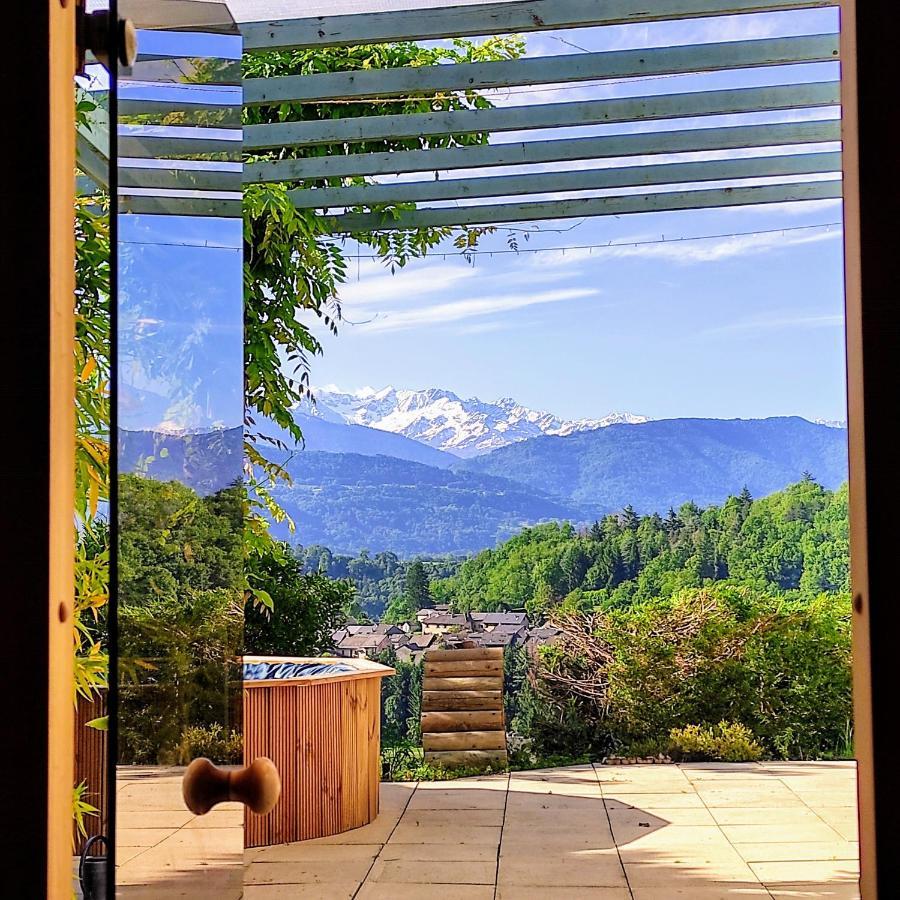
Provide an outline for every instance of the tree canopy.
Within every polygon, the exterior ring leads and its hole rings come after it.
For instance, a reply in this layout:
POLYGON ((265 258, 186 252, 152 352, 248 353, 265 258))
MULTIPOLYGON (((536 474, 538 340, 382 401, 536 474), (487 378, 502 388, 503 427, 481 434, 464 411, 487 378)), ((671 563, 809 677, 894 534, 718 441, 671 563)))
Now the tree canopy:
POLYGON ((549 523, 525 529, 495 549, 485 551, 464 562, 456 575, 432 585, 433 595, 459 610, 525 608, 537 620, 559 607, 585 609, 621 607, 717 581, 728 581, 771 593, 813 597, 822 592, 849 592, 849 531, 847 486, 831 493, 809 478, 755 502, 745 490, 719 506, 711 505, 703 509, 690 502, 662 517, 656 514, 639 517, 628 507, 620 514, 607 516, 580 532, 569 523, 549 523))

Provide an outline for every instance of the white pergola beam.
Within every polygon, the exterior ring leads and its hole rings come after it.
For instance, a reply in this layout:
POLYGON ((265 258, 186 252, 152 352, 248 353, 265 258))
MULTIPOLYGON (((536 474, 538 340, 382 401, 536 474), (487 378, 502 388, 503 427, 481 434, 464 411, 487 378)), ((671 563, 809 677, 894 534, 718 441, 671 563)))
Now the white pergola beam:
POLYGON ((419 114, 402 114, 253 125, 244 128, 244 150, 250 152, 294 146, 313 146, 443 135, 486 133, 682 118, 838 105, 840 99, 838 82, 828 82, 671 94, 630 98, 544 104, 521 107, 500 107, 419 114))
POLYGON ((658 212, 832 199, 838 199, 842 196, 840 180, 779 184, 754 187, 717 188, 692 191, 677 191, 630 195, 430 209, 396 210, 380 213, 346 214, 322 219, 330 233, 351 235, 384 231, 466 225, 497 225, 507 223, 658 212))
POLYGON ((498 2, 457 6, 299 18, 265 22, 246 22, 240 25, 245 52, 295 48, 362 45, 408 40, 421 41, 451 37, 525 33, 548 30, 752 13, 829 7, 838 5, 838 0, 653 0, 652 4, 628 0, 523 0, 519 2, 498 2))
POLYGON ((403 151, 309 157, 271 161, 245 162, 244 183, 316 180, 361 176, 372 176, 523 165, 700 151, 721 150, 841 141, 841 127, 838 119, 762 124, 578 138, 485 145, 457 148, 403 151))
POLYGON ((247 79, 243 82, 245 106, 252 106, 427 95, 445 91, 488 90, 513 86, 574 83, 593 80, 703 72, 836 60, 838 56, 838 37, 835 33, 819 35, 694 45, 529 58, 508 61, 426 66, 247 79))
POLYGON ((341 188, 299 189, 288 192, 296 208, 318 209, 455 200, 605 189, 739 179, 841 172, 841 152, 816 153, 742 158, 555 172, 391 184, 373 184, 341 188))

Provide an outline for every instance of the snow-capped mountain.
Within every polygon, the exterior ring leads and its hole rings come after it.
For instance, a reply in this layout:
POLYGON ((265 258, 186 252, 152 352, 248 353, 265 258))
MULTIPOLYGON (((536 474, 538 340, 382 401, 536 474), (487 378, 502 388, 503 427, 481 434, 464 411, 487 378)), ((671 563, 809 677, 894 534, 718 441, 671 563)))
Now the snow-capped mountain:
POLYGON ((627 413, 613 413, 597 419, 565 420, 545 411, 529 409, 509 397, 486 403, 476 398, 464 399, 450 391, 436 388, 415 391, 398 389, 389 386, 380 390, 366 389, 350 393, 323 389, 315 390, 316 407, 305 407, 304 412, 331 421, 362 425, 399 434, 461 457, 477 456, 512 443, 541 435, 563 435, 600 428, 613 424, 646 422, 648 418, 627 413))

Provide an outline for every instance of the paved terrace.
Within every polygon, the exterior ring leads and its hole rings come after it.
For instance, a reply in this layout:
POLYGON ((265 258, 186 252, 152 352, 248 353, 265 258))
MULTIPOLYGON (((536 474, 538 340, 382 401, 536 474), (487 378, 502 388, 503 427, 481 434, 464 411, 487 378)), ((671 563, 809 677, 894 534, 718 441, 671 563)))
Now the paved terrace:
MULTIPOLYGON (((822 898, 845 900, 858 897, 854 764, 836 762, 658 766, 582 766, 450 782, 383 785, 381 814, 373 824, 332 838, 246 851, 244 900, 296 898, 379 900, 531 900, 684 900, 822 898)), ((181 796, 181 769, 133 768, 119 770, 118 896, 132 900, 161 900, 178 897, 194 900, 239 900, 243 813, 239 804, 227 803, 200 818, 185 810, 181 796)))
POLYGON ((683 900, 822 898, 842 900, 859 897, 854 764, 829 763, 697 764, 648 766, 581 766, 439 783, 383 784, 381 816, 371 825, 336 837, 246 851, 244 900, 299 898, 377 900, 538 900, 683 900))

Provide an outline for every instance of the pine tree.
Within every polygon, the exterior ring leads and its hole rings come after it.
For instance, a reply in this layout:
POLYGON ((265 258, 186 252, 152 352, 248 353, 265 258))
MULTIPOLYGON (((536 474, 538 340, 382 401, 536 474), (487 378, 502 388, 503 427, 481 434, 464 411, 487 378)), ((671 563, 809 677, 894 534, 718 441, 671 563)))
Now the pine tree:
POLYGON ((670 538, 676 534, 680 528, 682 523, 673 507, 670 506, 665 519, 663 523, 663 527, 667 534, 670 538))
POLYGON ((413 610, 429 607, 432 605, 429 580, 424 564, 419 559, 410 564, 406 572, 404 593, 407 600, 413 610))
POLYGON ((633 507, 629 503, 623 510, 621 517, 622 527, 627 530, 632 531, 636 531, 640 522, 639 518, 633 507))

